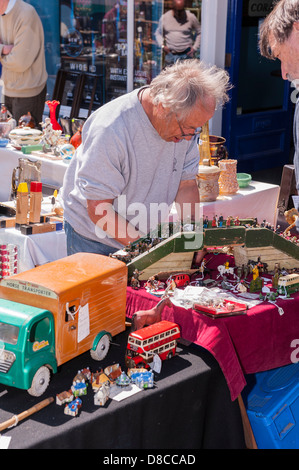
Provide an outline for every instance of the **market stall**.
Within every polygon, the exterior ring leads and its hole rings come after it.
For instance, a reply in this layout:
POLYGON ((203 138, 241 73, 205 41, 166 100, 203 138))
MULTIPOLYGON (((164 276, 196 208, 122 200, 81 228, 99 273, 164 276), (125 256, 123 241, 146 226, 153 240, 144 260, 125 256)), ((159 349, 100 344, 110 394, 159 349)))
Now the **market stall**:
MULTIPOLYGON (((184 338, 208 350, 216 359, 222 369, 231 393, 231 399, 235 400, 246 385, 245 375, 280 367, 291 363, 292 342, 299 334, 298 312, 299 293, 291 299, 279 299, 278 303, 284 313, 280 313, 277 306, 267 301, 263 301, 258 305, 249 309, 245 315, 238 315, 225 318, 213 319, 191 308, 187 309, 173 304, 172 308, 164 307, 163 318, 176 322, 182 327, 182 334, 184 338)), ((150 294, 143 289, 139 290, 128 288, 127 307, 127 313, 130 318, 136 311, 150 309, 159 301, 156 296, 150 294)))
MULTIPOLYGON (((221 370, 212 356, 202 348, 179 345, 178 354, 164 364, 160 374, 155 375, 154 388, 141 391, 132 396, 121 401, 110 399, 104 407, 94 405, 94 394, 89 384, 86 396, 82 397, 82 406, 79 416, 74 418, 64 414, 63 406, 59 406, 54 402, 18 425, 1 433, 0 444, 6 442, 10 449, 111 449, 135 449, 167 449, 172 450, 210 448, 244 448, 243 429, 237 402, 231 402, 228 389, 221 370)), ((32 406, 47 397, 53 396, 69 388, 77 371, 88 366, 94 372, 100 366, 86 353, 64 365, 51 382, 45 396, 38 399, 31 397, 24 391, 0 385, 1 406, 0 411, 0 423, 32 406)), ((100 364, 103 368, 110 364, 119 363, 124 369, 124 357, 128 331, 115 337, 107 358, 100 364)))

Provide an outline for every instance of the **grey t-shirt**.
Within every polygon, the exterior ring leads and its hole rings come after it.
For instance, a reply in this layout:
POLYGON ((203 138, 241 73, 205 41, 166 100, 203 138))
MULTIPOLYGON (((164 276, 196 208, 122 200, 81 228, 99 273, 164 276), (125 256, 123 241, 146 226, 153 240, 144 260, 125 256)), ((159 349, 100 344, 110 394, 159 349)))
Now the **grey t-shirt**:
POLYGON ((137 96, 137 89, 106 104, 93 113, 84 124, 82 135, 82 144, 77 150, 66 172, 61 192, 65 218, 77 233, 90 239, 95 240, 119 249, 121 244, 108 236, 94 225, 87 214, 87 200, 113 199, 115 209, 135 226, 138 224, 139 228, 143 233, 147 233, 157 225, 156 213, 159 205, 164 209, 162 218, 166 216, 165 208, 170 209, 177 193, 180 181, 194 179, 198 169, 199 153, 195 138, 191 141, 182 140, 178 143, 166 142, 159 135, 149 120, 137 96))

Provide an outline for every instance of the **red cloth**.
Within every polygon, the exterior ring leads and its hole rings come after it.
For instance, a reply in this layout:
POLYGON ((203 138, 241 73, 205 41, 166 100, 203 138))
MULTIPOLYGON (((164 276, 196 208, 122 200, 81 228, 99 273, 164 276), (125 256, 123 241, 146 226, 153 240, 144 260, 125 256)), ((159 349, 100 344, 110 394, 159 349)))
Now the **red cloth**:
MULTIPOLYGON (((283 366, 291 363, 291 353, 295 350, 291 346, 291 342, 295 339, 299 339, 299 294, 295 294, 292 300, 278 299, 278 304, 284 309, 284 314, 280 315, 276 306, 266 302, 248 310, 247 314, 225 318, 212 319, 196 311, 175 306, 163 308, 162 318, 176 322, 181 327, 181 337, 205 348, 215 357, 223 372, 230 390, 232 400, 236 399, 246 384, 245 374, 255 373, 283 366)), ((137 290, 127 287, 127 314, 128 318, 138 311, 153 308, 160 298, 148 293, 143 289, 137 290)))

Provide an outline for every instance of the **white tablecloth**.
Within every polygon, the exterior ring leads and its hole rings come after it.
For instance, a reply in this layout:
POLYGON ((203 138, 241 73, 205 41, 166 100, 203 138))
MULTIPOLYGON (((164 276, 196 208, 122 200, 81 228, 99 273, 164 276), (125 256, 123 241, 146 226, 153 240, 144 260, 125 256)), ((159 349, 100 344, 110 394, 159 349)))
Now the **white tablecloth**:
POLYGON ((35 266, 59 259, 67 256, 66 247, 66 238, 64 230, 39 234, 29 235, 30 236, 24 235, 18 230, 12 228, 8 229, 0 229, 0 244, 13 244, 18 246, 18 262, 19 260, 18 268, 19 272, 34 268, 35 266))
POLYGON ((213 216, 217 215, 218 217, 222 215, 225 219, 229 216, 244 218, 257 218, 259 224, 265 220, 270 224, 276 225, 276 210, 280 187, 276 185, 254 181, 246 188, 240 189, 235 195, 229 196, 218 196, 217 200, 212 202, 206 202, 201 204, 202 210, 202 214, 212 220, 213 216))
POLYGON ((61 160, 52 160, 31 155, 26 155, 10 146, 4 148, 0 148, 0 202, 8 201, 10 198, 12 174, 14 168, 18 166, 19 158, 28 158, 33 161, 38 160, 42 162, 41 169, 41 179, 42 183, 59 188, 62 186, 64 175, 68 165, 61 160))
MULTIPOLYGON (((202 213, 211 220, 214 215, 222 215, 225 219, 229 216, 240 216, 238 218, 257 217, 260 224, 264 219, 271 224, 275 224, 275 211, 277 203, 280 186, 253 181, 249 187, 241 190, 237 194, 232 196, 218 197, 216 201, 212 202, 202 203, 202 213)), ((67 256, 66 249, 66 237, 64 231, 52 232, 27 236, 23 235, 17 229, 0 229, 0 244, 5 244, 10 243, 18 245, 19 249, 19 270, 22 271, 33 268, 35 266, 67 256)), ((45 205, 46 212, 51 210, 45 205)))

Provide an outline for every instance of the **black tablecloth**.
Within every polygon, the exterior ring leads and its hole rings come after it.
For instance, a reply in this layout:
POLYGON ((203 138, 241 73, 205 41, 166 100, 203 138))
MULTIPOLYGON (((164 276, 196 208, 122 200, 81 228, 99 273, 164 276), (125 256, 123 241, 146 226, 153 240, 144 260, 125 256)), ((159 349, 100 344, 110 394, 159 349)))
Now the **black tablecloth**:
MULTIPOLYGON (((245 448, 241 417, 237 400, 232 403, 228 388, 222 372, 212 355, 200 347, 179 345, 178 355, 169 360, 163 362, 161 373, 155 375, 155 387, 141 392, 120 402, 109 399, 104 408, 94 405, 94 394, 90 384, 86 396, 82 397, 82 407, 78 417, 71 417, 64 414, 64 407, 53 403, 15 426, 2 432, 2 436, 11 436, 10 449, 38 448, 51 449, 157 449, 245 448)), ((100 363, 91 359, 89 352, 84 354, 62 366, 57 374, 53 376, 48 389, 42 397, 36 398, 32 397, 25 391, 0 385, 0 423, 21 412, 50 396, 56 397, 57 393, 70 389, 72 381, 78 370, 89 366, 92 372, 118 362, 126 372, 124 361, 126 342, 128 330, 114 338, 107 357, 100 363)))

